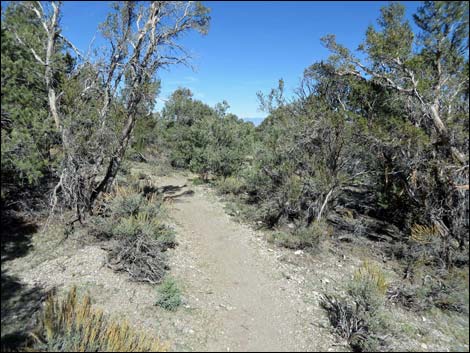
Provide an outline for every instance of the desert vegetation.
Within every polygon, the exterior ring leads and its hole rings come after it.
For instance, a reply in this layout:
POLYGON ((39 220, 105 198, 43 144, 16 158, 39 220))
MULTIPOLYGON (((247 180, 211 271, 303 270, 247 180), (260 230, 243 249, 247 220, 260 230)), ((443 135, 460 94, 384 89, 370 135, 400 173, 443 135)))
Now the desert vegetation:
POLYGON ((51 296, 47 299, 36 328, 33 332, 30 345, 22 348, 29 351, 71 351, 80 352, 99 351, 118 352, 125 351, 129 352, 154 351, 166 351, 165 344, 134 331, 130 328, 128 323, 122 323, 107 319, 100 310, 93 309, 88 296, 84 296, 81 300, 77 295, 76 288, 72 288, 63 300, 51 296))
MULTIPOLYGON (((167 274, 170 268, 169 253, 178 246, 178 236, 167 214, 168 203, 179 196, 175 191, 185 186, 162 187, 153 181, 160 177, 131 169, 138 164, 171 172, 194 173, 193 184, 211 188, 227 203, 227 212, 256 229, 265 230, 268 243, 316 258, 333 247, 368 248, 368 256, 345 283, 340 283, 336 292, 323 290, 319 303, 329 321, 329 331, 356 351, 387 351, 393 338, 403 333, 393 318, 393 310, 402 310, 410 315, 440 314, 469 317, 469 109, 468 2, 427 1, 420 4, 410 24, 403 5, 394 2, 382 8, 375 25, 369 26, 357 51, 338 43, 333 33, 320 39, 331 56, 306 67, 294 95, 287 96, 283 79, 269 92, 258 92, 259 106, 268 115, 258 127, 232 114, 227 100, 211 106, 198 99, 189 88, 176 88, 159 112, 153 108, 160 89, 159 70, 191 60, 178 39, 187 32, 207 33, 210 17, 208 8, 198 2, 125 2, 113 4, 100 30, 108 48, 98 53, 82 53, 61 33, 61 2, 2 3, 1 190, 2 219, 41 219, 45 230, 59 225, 65 242, 72 233, 86 234, 84 242, 97 242, 107 251, 105 267, 126 276, 127 280, 154 287, 154 305, 174 314, 184 303, 180 282, 167 274)), ((23 346, 5 348, 44 351, 158 351, 168 348, 157 339, 135 333, 128 324, 115 322, 93 308, 89 296, 80 301, 74 288, 63 298, 49 296, 35 315, 36 322, 23 346)), ((2 244, 2 263, 7 249, 2 244)))

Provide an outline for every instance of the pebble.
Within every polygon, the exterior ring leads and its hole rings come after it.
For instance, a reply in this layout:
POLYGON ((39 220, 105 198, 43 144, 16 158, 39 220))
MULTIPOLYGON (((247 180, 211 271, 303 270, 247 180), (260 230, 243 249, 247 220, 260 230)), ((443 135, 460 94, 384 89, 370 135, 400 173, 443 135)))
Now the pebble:
POLYGON ((220 307, 226 309, 228 311, 234 310, 234 308, 230 306, 227 306, 223 304, 219 304, 220 307))

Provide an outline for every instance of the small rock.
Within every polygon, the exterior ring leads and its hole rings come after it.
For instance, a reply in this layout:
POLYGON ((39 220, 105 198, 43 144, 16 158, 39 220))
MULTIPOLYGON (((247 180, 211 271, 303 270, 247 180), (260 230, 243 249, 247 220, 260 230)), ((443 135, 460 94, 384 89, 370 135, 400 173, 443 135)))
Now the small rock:
POLYGON ((423 344, 422 342, 421 347, 426 350, 428 348, 426 344, 424 342, 423 344))
POLYGON ((223 304, 219 304, 220 307, 226 309, 228 311, 230 311, 234 309, 233 307, 227 306, 223 304))
POLYGON ((193 329, 189 328, 184 328, 183 331, 183 333, 193 335, 195 333, 193 329))
POLYGON ((303 250, 298 250, 293 253, 296 255, 302 255, 303 254, 303 250))

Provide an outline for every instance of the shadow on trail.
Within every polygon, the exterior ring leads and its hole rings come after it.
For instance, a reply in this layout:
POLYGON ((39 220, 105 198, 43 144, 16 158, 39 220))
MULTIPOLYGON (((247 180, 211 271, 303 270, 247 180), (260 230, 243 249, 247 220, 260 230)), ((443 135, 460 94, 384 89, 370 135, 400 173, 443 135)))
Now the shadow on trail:
POLYGON ((161 196, 164 201, 174 200, 180 197, 185 196, 190 196, 194 194, 194 190, 183 190, 187 187, 187 183, 182 185, 167 185, 159 187, 147 186, 143 187, 143 192, 144 196, 148 197, 149 195, 154 194, 161 196))
POLYGON ((19 257, 25 256, 32 248, 31 239, 32 235, 38 231, 39 227, 35 224, 27 220, 13 211, 1 211, 1 228, 0 232, 1 244, 1 259, 2 263, 5 261, 9 261, 19 257))
POLYGON ((191 196, 195 193, 194 192, 193 190, 187 190, 178 194, 168 195, 163 196, 163 201, 170 201, 175 202, 180 201, 179 198, 185 196, 191 196))
POLYGON ((2 210, 1 215, 1 227, 0 231, 1 245, 1 261, 2 265, 1 278, 1 351, 13 351, 19 349, 26 341, 29 337, 27 334, 33 323, 32 319, 46 297, 46 292, 40 287, 30 287, 23 283, 18 277, 8 274, 4 266, 6 262, 25 256, 32 248, 32 237, 39 229, 38 225, 30 221, 17 212, 11 210, 2 210))
POLYGON ((1 275, 1 351, 16 350, 25 345, 30 337, 27 332, 31 330, 34 324, 34 319, 35 314, 41 307, 42 302, 47 298, 47 292, 40 286, 29 287, 22 283, 18 277, 8 275, 3 269, 1 275))

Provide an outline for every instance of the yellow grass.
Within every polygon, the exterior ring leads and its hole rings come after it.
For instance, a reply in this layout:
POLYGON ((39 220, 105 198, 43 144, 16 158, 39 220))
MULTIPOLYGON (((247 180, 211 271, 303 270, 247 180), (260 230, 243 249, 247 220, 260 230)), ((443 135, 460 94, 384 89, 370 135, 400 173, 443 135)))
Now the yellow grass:
POLYGON ((365 281, 369 281, 373 283, 381 294, 385 294, 389 286, 385 278, 384 274, 376 264, 371 263, 365 260, 362 265, 354 274, 354 280, 358 282, 365 281))
POLYGON ((166 351, 169 347, 157 339, 136 331, 131 328, 128 323, 107 319, 101 310, 93 309, 89 296, 84 296, 80 302, 77 297, 76 288, 70 290, 65 299, 60 300, 53 296, 48 298, 36 329, 32 335, 35 339, 35 343, 28 350, 37 351, 56 350, 63 351, 75 351, 80 352, 91 351, 127 352, 148 351, 166 351))

